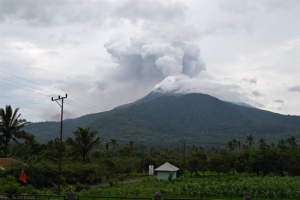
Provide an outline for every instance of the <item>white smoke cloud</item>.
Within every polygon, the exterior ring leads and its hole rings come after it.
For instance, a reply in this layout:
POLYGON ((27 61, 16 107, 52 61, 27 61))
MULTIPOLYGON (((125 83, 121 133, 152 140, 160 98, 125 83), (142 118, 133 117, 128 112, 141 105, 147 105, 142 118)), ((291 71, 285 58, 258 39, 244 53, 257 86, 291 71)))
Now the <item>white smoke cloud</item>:
POLYGON ((244 93, 240 92, 240 86, 233 84, 226 84, 218 83, 215 79, 206 77, 205 72, 199 79, 191 78, 185 75, 171 76, 167 77, 160 83, 155 85, 152 92, 169 93, 181 94, 194 93, 201 93, 210 95, 225 101, 234 102, 243 102, 251 104, 258 104, 255 102, 250 100, 244 93))
POLYGON ((200 56, 200 48, 195 44, 181 41, 160 43, 155 41, 143 42, 143 38, 138 38, 134 40, 130 40, 129 44, 125 46, 122 46, 116 42, 110 42, 105 45, 107 51, 118 65, 122 72, 122 76, 126 78, 145 79, 143 78, 153 79, 156 81, 161 81, 165 77, 183 74, 192 77, 197 76, 200 72, 205 70, 205 65, 200 56))

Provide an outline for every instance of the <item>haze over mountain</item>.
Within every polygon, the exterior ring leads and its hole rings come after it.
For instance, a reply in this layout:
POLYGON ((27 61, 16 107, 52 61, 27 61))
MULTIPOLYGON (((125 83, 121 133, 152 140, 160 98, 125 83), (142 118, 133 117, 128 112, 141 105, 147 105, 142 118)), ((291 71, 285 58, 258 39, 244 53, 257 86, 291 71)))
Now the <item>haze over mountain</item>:
MULTIPOLYGON (((241 106, 227 102, 222 101, 214 97, 204 94, 186 94, 178 96, 168 95, 160 96, 160 93, 151 93, 138 102, 111 110, 111 111, 83 116, 75 119, 64 120, 64 128, 63 135, 64 139, 67 137, 72 136, 72 132, 78 127, 90 127, 98 132, 102 142, 115 138, 121 143, 133 140, 137 143, 149 145, 178 144, 178 140, 184 138, 197 145, 226 145, 226 141, 235 138, 244 140, 248 134, 252 134, 256 140, 257 139, 264 137, 267 142, 274 142, 281 138, 285 138, 292 135, 299 139, 300 135, 300 116, 287 116, 249 107, 241 106)), ((43 142, 58 137, 59 133, 59 122, 42 122, 38 123, 34 123, 26 127, 25 130, 34 134, 37 140, 43 142)))

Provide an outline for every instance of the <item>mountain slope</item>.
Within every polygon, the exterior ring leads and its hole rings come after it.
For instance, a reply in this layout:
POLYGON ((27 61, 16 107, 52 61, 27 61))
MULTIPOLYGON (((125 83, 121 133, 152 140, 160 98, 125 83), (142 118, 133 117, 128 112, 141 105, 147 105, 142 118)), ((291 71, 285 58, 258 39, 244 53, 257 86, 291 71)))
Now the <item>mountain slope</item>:
MULTIPOLYGON (((211 145, 223 145, 231 138, 245 139, 247 134, 253 134, 256 139, 264 137, 269 141, 276 141, 281 138, 285 138, 291 135, 298 137, 300 136, 300 116, 286 116, 270 112, 224 102, 208 95, 200 94, 189 94, 180 96, 163 96, 147 102, 129 106, 122 109, 115 109, 111 111, 90 116, 90 115, 71 120, 66 120, 64 124, 64 136, 70 136, 77 126, 89 126, 94 130, 98 131, 102 141, 108 140, 111 138, 115 138, 121 142, 126 142, 130 140, 151 145, 170 143, 175 145, 180 138, 186 138, 198 144, 211 145)), ((53 131, 47 124, 35 123, 25 129, 35 134, 37 139, 41 139, 41 134, 46 139, 45 135, 56 137, 58 136, 59 123, 56 122, 57 130, 53 131), (56 136, 53 135, 54 131, 56 136)), ((55 123, 50 125, 53 127, 55 123)))

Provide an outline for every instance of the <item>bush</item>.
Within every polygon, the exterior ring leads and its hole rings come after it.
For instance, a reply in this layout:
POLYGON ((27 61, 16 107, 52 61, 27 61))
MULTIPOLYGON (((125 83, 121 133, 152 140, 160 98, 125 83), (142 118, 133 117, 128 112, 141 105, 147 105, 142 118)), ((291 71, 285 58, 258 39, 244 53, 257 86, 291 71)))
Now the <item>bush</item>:
MULTIPOLYGON (((102 165, 96 164, 69 163, 66 163, 62 165, 61 175, 61 179, 62 183, 67 184, 72 184, 74 185, 78 183, 84 184, 88 184, 101 183, 102 181, 102 165)), ((38 163, 33 163, 28 166, 24 167, 25 175, 26 173, 27 182, 37 188, 45 188, 54 187, 58 180, 58 164, 51 161, 43 161, 38 163)), ((17 181, 20 176, 22 166, 14 166, 4 172, 3 171, 3 176, 12 175, 17 181)))
POLYGON ((5 179, 0 179, 1 186, 0 187, 0 193, 17 194, 23 193, 32 194, 36 194, 37 192, 37 191, 33 186, 29 185, 25 186, 21 186, 21 184, 12 176, 8 175, 5 179))

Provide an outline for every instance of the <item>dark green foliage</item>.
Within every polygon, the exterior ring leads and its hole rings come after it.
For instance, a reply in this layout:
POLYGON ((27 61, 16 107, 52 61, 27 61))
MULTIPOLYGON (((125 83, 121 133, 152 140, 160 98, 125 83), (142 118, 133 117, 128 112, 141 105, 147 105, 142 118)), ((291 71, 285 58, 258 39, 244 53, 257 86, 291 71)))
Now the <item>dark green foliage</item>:
POLYGON ((86 163, 86 158, 90 152, 94 149, 98 148, 100 145, 100 138, 98 137, 96 137, 97 132, 93 131, 90 131, 90 128, 84 128, 78 127, 76 131, 72 134, 74 134, 74 140, 73 138, 69 138, 66 140, 66 144, 70 146, 77 157, 78 155, 82 156, 82 162, 85 163, 86 163))
POLYGON ((18 141, 16 140, 21 139, 34 140, 34 136, 27 133, 23 130, 20 130, 30 123, 25 120, 26 119, 20 119, 21 114, 19 112, 18 114, 19 108, 14 109, 13 111, 12 107, 7 105, 4 110, 2 107, 0 110, 0 149, 3 153, 5 158, 10 153, 9 144, 11 140, 17 143, 18 141), (1 146, 4 145, 4 147, 1 146))
MULTIPOLYGON (((257 140, 262 137, 267 138, 269 142, 274 142, 287 135, 294 135, 297 139, 300 135, 300 116, 286 116, 266 111, 233 104, 221 101, 208 95, 200 94, 189 94, 177 97, 173 96, 163 96, 148 102, 143 103, 125 108, 97 114, 84 116, 80 118, 72 120, 66 120, 64 124, 64 136, 68 136, 79 126, 85 127, 88 126, 97 131, 102 140, 108 141, 112 138, 117 138, 121 145, 133 139, 136 143, 142 143, 153 146, 162 145, 166 142, 171 145, 176 145, 179 138, 185 137, 191 141, 200 141, 205 145, 225 145, 223 141, 229 137, 236 137, 237 140, 245 140, 246 136, 251 134, 256 140, 254 144, 256 145, 257 140)), ((59 123, 49 122, 35 123, 25 128, 35 134, 38 140, 45 139, 51 139, 57 135, 59 127, 59 123)))
MULTIPOLYGON (((79 183, 82 184, 92 184, 101 183, 103 174, 101 170, 105 167, 101 164, 88 164, 82 165, 84 164, 76 162, 74 163, 72 162, 68 163, 64 162, 62 166, 62 176, 63 184, 70 184, 75 185, 79 183)), ((26 174, 27 182, 37 188, 48 187, 53 187, 57 184, 58 178, 58 164, 50 161, 42 161, 37 163, 32 163, 24 168, 25 174, 26 174)), ((10 174, 18 181, 20 174, 22 166, 15 166, 9 169, 2 172, 4 177, 10 174)))
POLYGON ((26 192, 28 194, 37 194, 38 191, 33 187, 30 185, 23 186, 18 182, 17 181, 13 176, 9 175, 7 175, 5 179, 1 179, 0 177, 0 193, 15 194, 25 193, 26 192))

